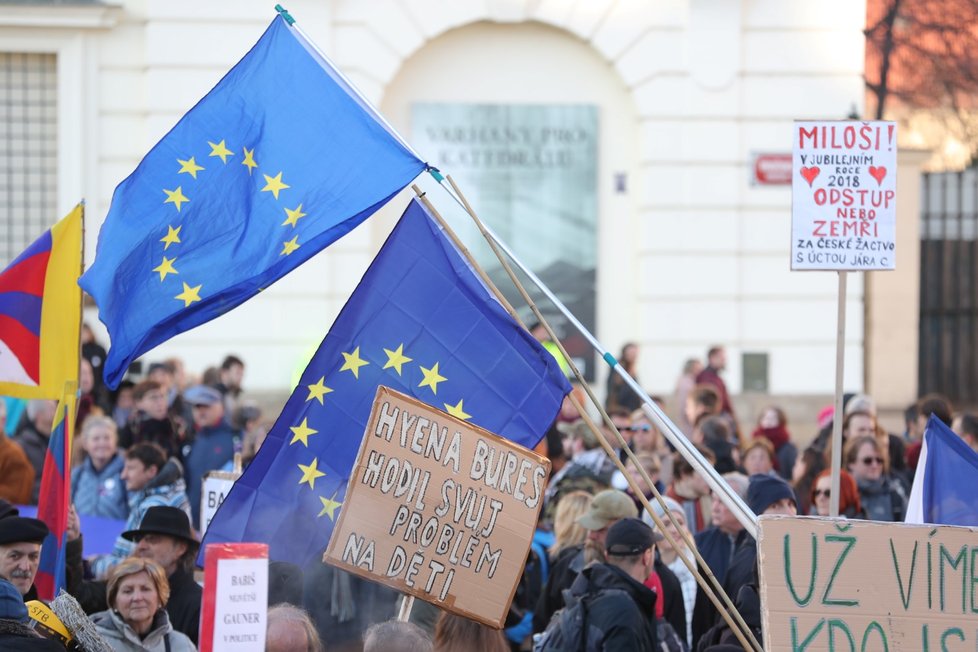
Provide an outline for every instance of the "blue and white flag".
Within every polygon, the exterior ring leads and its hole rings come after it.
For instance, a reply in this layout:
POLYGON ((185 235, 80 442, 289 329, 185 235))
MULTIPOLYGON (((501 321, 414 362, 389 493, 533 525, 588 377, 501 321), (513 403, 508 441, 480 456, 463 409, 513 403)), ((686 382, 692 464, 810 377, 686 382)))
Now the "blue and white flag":
POLYGON ((911 492, 905 523, 970 526, 978 526, 978 454, 940 420, 931 414, 926 427, 919 461, 911 492))

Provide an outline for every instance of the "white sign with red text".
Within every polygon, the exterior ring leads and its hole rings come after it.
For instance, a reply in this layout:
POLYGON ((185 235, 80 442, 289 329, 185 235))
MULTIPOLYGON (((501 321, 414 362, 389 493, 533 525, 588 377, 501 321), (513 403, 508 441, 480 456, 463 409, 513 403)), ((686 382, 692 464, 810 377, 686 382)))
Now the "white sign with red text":
POLYGON ((895 269, 896 193, 896 124, 891 122, 827 121, 795 121, 794 126, 792 200, 791 270, 871 271, 895 269))

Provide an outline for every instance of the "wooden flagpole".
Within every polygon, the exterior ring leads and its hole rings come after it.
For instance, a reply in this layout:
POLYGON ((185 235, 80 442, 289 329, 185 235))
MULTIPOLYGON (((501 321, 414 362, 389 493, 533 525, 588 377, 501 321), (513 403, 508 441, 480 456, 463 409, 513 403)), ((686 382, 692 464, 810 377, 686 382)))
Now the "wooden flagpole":
POLYGON ((838 298, 837 321, 836 364, 835 393, 832 438, 831 475, 830 516, 835 517, 839 516, 841 462, 842 452, 842 445, 844 364, 846 306, 847 284, 847 271, 838 271, 838 298))

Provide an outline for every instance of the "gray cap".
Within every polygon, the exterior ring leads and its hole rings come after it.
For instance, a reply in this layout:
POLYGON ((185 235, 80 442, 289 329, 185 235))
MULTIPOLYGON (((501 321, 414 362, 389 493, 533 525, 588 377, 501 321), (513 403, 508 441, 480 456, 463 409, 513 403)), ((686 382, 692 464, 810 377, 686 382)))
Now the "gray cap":
POLYGON ((223 398, 221 393, 213 387, 206 385, 195 385, 186 390, 183 396, 185 401, 192 405, 214 405, 222 402, 223 398))

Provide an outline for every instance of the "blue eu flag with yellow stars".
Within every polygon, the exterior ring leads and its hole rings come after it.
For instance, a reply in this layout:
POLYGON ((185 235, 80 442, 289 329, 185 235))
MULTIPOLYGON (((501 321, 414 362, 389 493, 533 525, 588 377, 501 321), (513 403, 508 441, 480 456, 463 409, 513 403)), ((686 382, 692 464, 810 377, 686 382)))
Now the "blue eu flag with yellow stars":
POLYGON ((99 238, 95 261, 79 283, 95 300, 112 341, 104 367, 105 381, 115 388, 134 358, 179 333, 209 321, 241 304, 361 223, 426 168, 423 164, 344 83, 326 61, 282 18, 277 16, 256 45, 144 158, 133 173, 117 187, 99 238))
POLYGON ((272 559, 303 565, 322 554, 338 518, 378 385, 383 384, 527 447, 534 447, 555 418, 569 386, 555 358, 509 316, 419 203, 413 200, 331 328, 258 453, 234 485, 207 528, 204 543, 268 542, 272 559))

